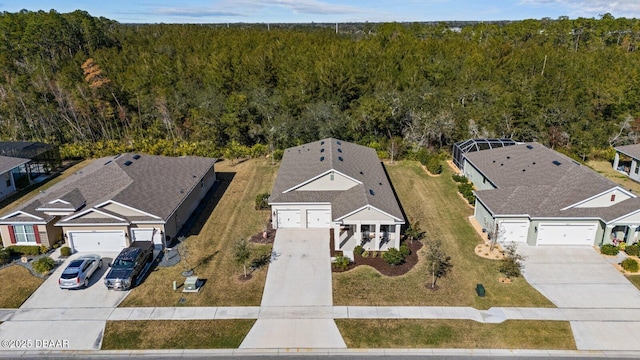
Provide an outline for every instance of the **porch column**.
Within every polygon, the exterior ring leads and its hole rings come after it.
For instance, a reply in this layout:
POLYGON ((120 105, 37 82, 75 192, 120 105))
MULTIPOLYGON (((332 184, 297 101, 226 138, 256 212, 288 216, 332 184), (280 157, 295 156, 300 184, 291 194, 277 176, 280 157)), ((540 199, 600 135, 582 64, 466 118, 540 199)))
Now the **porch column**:
POLYGON ((395 244, 395 248, 398 249, 400 248, 401 230, 401 226, 400 224, 396 224, 395 227, 395 234, 394 232, 395 238, 394 240, 395 244))
POLYGON ((606 225, 605 230, 603 236, 602 243, 601 241, 600 245, 605 244, 611 244, 612 242, 611 236, 614 225, 606 225))
POLYGON ((616 152, 615 155, 613 164, 613 168, 616 172, 619 164, 619 159, 620 157, 618 152, 616 152))
POLYGON ((380 250, 380 245, 381 239, 380 241, 381 234, 381 230, 380 232, 381 226, 379 222, 376 222, 375 227, 375 236, 373 240, 375 241, 374 246, 374 250, 380 250))
POLYGON ((356 227, 354 234, 354 235, 356 239, 356 246, 361 245, 362 241, 361 222, 359 221, 357 221, 355 225, 352 225, 356 227))
POLYGON ((635 170, 637 165, 637 161, 634 159, 632 159, 631 164, 630 170, 628 175, 630 176, 635 175, 635 170))
POLYGON ((340 224, 336 223, 334 223, 333 231, 334 235, 334 250, 340 250, 340 245, 341 241, 340 236, 340 224))

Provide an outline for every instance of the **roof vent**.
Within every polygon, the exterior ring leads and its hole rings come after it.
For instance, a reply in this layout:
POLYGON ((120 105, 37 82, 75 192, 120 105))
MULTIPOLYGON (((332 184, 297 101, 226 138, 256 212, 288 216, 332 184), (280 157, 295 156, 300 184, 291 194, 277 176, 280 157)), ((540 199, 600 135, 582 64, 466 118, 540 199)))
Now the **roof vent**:
POLYGON ((324 161, 325 157, 323 155, 321 158, 320 156, 320 161, 324 161))
POLYGON ((130 166, 132 163, 132 161, 126 160, 128 161, 124 162, 125 167, 126 166, 130 166))
POLYGON ((363 172, 362 171, 358 172, 362 175, 363 175, 363 172))
POLYGON ((326 150, 324 148, 321 148, 320 152, 322 153, 326 150))
POLYGON ((508 156, 505 158, 510 159, 510 156, 508 156))
POLYGON ((522 172, 525 172, 526 170, 527 169, 522 169, 522 172))
POLYGON ((503 166, 505 164, 501 163, 500 166, 503 166))
POLYGON ((341 145, 341 142, 339 141, 335 142, 338 144, 336 145, 341 145))
POLYGON ((339 148, 336 150, 340 153, 342 153, 342 152, 341 148, 339 148))
POLYGON ((535 165, 537 163, 535 161, 531 164, 535 165))
POLYGON ((111 160, 108 161, 103 165, 107 165, 111 163, 113 161, 111 160))
POLYGON ((495 159, 494 161, 493 159, 493 163, 496 163, 495 159))
POLYGON ((339 161, 343 161, 343 158, 340 156, 338 157, 339 161))
POLYGON ((529 149, 533 149, 533 146, 529 144, 530 145, 525 146, 529 149))
POLYGON ((374 191, 371 189, 370 188, 369 192, 372 196, 375 195, 374 191))
POLYGON ((321 141, 321 145, 324 145, 325 142, 323 141, 321 141))
POLYGON ((141 157, 139 154, 135 154, 133 157, 133 159, 137 160, 138 159, 141 157))
POLYGON ((379 182, 379 185, 382 186, 383 185, 382 182, 379 182))
POLYGON ((560 166, 561 164, 561 162, 557 160, 552 161, 553 164, 557 166, 560 166))

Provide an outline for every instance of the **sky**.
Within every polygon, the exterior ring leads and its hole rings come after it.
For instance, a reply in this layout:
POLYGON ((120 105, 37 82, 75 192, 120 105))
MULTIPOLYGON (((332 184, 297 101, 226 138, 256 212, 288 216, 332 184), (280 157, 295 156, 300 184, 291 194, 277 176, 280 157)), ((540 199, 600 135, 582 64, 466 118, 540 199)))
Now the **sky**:
POLYGON ((60 13, 83 10, 94 16, 101 16, 123 23, 296 23, 377 22, 392 22, 471 20, 483 21, 504 20, 539 19, 546 17, 556 19, 561 16, 595 18, 608 12, 615 17, 640 18, 640 0, 131 0, 0 0, 0 11, 17 12, 23 9, 33 11, 53 9, 60 13))

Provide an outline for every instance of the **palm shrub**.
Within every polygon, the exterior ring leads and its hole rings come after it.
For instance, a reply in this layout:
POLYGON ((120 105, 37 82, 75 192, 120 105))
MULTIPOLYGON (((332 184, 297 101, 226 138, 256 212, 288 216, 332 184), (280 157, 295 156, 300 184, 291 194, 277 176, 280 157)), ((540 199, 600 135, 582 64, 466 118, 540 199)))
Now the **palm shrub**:
POLYGON ((630 272, 638 272, 640 267, 637 260, 636 260, 632 258, 628 258, 624 260, 623 260, 620 265, 625 271, 630 272))
POLYGON ((402 264, 404 262, 404 258, 405 258, 399 250, 395 248, 389 248, 382 256, 382 257, 388 264, 393 266, 402 264))
POLYGON ((364 248, 360 245, 357 245, 354 249, 354 254, 356 254, 362 256, 363 252, 364 252, 364 248))
POLYGON ((612 244, 605 244, 601 246, 600 250, 602 254, 606 255, 610 255, 614 256, 618 254, 619 252, 619 248, 612 244))
POLYGON ((52 270, 55 266, 55 261, 51 258, 47 256, 48 257, 43 257, 34 261, 32 264, 33 269, 37 272, 41 274, 45 274, 52 270))

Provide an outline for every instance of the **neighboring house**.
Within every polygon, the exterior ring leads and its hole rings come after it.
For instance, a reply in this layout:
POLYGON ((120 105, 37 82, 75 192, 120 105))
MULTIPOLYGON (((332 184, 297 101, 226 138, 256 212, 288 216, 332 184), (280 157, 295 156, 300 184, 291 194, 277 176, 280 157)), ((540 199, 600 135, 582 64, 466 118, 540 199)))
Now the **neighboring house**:
POLYGON ((47 190, 42 191, 32 200, 0 217, 0 230, 4 246, 42 244, 48 247, 63 239, 75 251, 118 251, 136 240, 152 240, 158 247, 165 246, 167 240, 175 237, 217 179, 214 170, 215 159, 198 157, 169 157, 146 155, 123 154, 118 156, 98 159, 47 190))
POLYGON ((630 145, 615 147, 616 152, 613 164, 614 169, 625 174, 630 178, 636 181, 640 182, 640 144, 636 144, 630 145))
POLYGON ((25 164, 31 160, 21 158, 4 156, 0 156, 0 200, 3 199, 12 194, 17 190, 16 183, 16 179, 26 172, 25 164))
POLYGON ((49 174, 51 171, 60 167, 62 163, 58 147, 54 145, 37 142, 0 142, 0 156, 5 156, 29 159, 29 161, 25 166, 25 173, 32 179, 44 174, 49 174))
POLYGON ((498 241, 522 242, 531 245, 578 245, 591 246, 605 243, 636 242, 640 231, 640 197, 566 156, 533 142, 474 152, 465 154, 463 174, 474 184, 476 189, 475 219, 491 234, 497 229, 498 241))
POLYGON ((390 248, 400 248, 401 227, 405 222, 393 190, 375 150, 371 148, 330 138, 322 140, 287 149, 284 152, 280 168, 269 201, 272 208, 272 220, 274 228, 320 228, 333 229, 335 249, 344 251, 350 257, 355 246, 360 245, 369 250, 386 250, 390 248))

